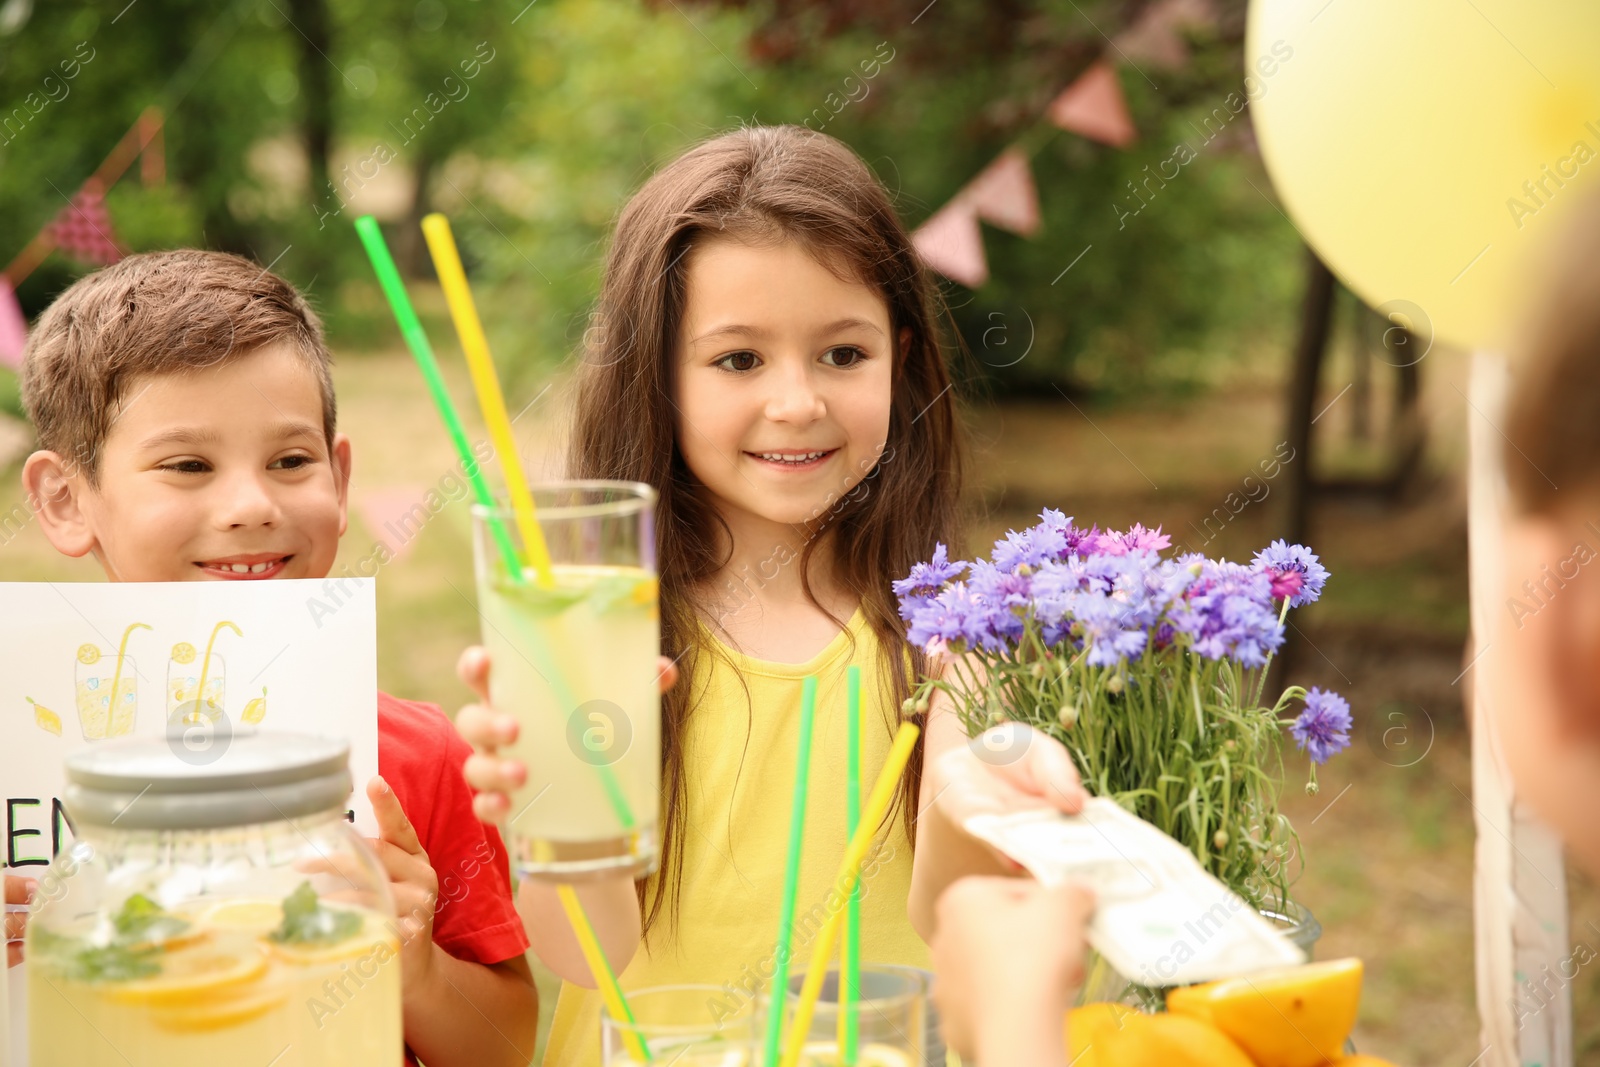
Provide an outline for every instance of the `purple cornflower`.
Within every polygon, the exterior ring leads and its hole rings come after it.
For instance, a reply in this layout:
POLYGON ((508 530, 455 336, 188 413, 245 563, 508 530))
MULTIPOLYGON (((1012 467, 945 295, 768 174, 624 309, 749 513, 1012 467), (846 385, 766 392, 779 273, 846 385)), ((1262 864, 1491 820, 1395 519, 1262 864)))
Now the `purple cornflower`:
POLYGON ((1281 646, 1285 631, 1272 608, 1270 581, 1265 573, 1235 563, 1205 560, 1186 597, 1179 600, 1169 612, 1169 618, 1178 631, 1189 634, 1194 652, 1214 660, 1229 656, 1247 668, 1265 665, 1267 654, 1281 646))
MULTIPOLYGON (((975 596, 964 582, 956 582, 917 608, 910 620, 908 641, 925 649, 934 638, 942 639, 958 655, 971 648, 981 647, 995 652, 1003 649, 1004 643, 995 633, 991 623, 992 609, 975 596)), ((1009 612, 1002 612, 1013 619, 1009 612)))
POLYGON ((1253 558, 1252 565, 1266 573, 1271 581, 1273 597, 1277 599, 1290 598, 1290 605, 1297 608, 1315 601, 1319 598, 1329 572, 1320 563, 1318 556, 1302 545, 1291 545, 1279 538, 1253 558))
POLYGON ((1314 763, 1320 765, 1350 745, 1349 732, 1353 721, 1347 701, 1338 694, 1313 687, 1304 697, 1305 708, 1291 726, 1290 731, 1301 751, 1308 751, 1314 763))
POLYGON ((924 606, 968 566, 960 560, 952 563, 947 560, 947 547, 941 542, 936 544, 931 560, 914 564, 907 578, 892 582, 892 589, 900 599, 900 616, 909 622, 917 610, 924 606))
POLYGON ((1088 651, 1087 661, 1090 666, 1115 666, 1122 658, 1135 659, 1143 653, 1148 637, 1148 631, 1128 618, 1125 606, 1108 597, 1091 594, 1080 594, 1073 607, 1077 627, 1088 651))
POLYGON ((1010 572, 1023 565, 1035 569, 1048 560, 1056 560, 1066 555, 1066 539, 1063 531, 1042 523, 1021 531, 1008 531, 1004 538, 995 542, 992 555, 993 565, 1001 570, 1010 572))

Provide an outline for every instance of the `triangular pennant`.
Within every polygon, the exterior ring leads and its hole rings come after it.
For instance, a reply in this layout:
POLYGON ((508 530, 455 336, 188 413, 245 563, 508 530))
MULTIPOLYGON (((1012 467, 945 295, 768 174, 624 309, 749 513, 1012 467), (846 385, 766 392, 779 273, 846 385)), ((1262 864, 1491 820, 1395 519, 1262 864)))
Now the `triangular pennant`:
POLYGON ((1136 139, 1137 133, 1128 111, 1116 72, 1108 62, 1101 60, 1089 68, 1071 85, 1055 98, 1048 110, 1048 116, 1057 126, 1085 137, 1116 147, 1125 147, 1136 139))
POLYGON ((1026 156, 1020 149, 1010 148, 1001 154, 964 189, 961 198, 971 203, 979 217, 996 226, 1022 236, 1032 236, 1041 224, 1037 193, 1026 156))
POLYGON ((15 370, 20 369, 27 336, 27 326, 25 317, 8 278, 0 274, 0 364, 15 370))
POLYGON ((1146 10, 1134 25, 1113 39, 1113 43, 1121 56, 1133 61, 1147 61, 1156 66, 1173 69, 1186 65, 1190 52, 1179 31, 1190 28, 1207 28, 1215 25, 1217 17, 1212 0, 1161 0, 1146 10))
POLYGON ((962 196, 958 196, 918 228, 911 236, 916 249, 928 265, 948 277, 970 288, 976 288, 987 282, 988 272, 981 235, 974 206, 962 196))
POLYGON ((145 187, 164 184, 166 172, 165 162, 162 112, 158 108, 150 107, 142 113, 137 123, 140 148, 141 182, 145 187))
POLYGON ((116 242, 111 220, 105 206, 104 196, 98 183, 92 179, 86 182, 66 208, 61 211, 47 228, 52 242, 65 253, 83 261, 102 266, 118 262, 123 255, 123 251, 116 242))
POLYGON ((397 561, 409 553, 421 528, 431 519, 433 513, 425 499, 429 491, 421 485, 383 489, 365 492, 356 497, 356 507, 367 528, 387 548, 390 562, 397 561))

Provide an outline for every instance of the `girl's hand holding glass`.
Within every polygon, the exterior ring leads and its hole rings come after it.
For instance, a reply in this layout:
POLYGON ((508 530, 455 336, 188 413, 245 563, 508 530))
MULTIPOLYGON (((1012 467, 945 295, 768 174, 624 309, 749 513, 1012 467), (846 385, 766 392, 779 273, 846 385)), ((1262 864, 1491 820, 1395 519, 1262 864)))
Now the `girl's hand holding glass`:
MULTIPOLYGON (((499 758, 498 749, 513 742, 518 734, 518 722, 513 715, 498 711, 491 706, 488 689, 490 661, 487 651, 481 646, 471 646, 463 652, 458 662, 458 675, 477 695, 480 702, 462 707, 455 720, 457 731, 477 751, 464 765, 464 778, 477 793, 473 811, 482 822, 495 824, 510 814, 510 792, 525 784, 528 768, 519 761, 499 758)), ((663 694, 677 682, 678 669, 671 659, 660 657, 658 668, 659 689, 663 694)))

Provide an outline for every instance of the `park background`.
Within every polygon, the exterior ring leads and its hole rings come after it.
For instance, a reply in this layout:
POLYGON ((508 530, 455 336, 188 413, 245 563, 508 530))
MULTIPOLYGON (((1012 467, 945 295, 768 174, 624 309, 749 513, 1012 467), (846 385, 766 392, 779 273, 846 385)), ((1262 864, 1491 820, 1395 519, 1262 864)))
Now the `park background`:
MULTIPOLYGON (((0 260, 20 253, 145 115, 159 115, 160 135, 105 195, 109 235, 125 251, 199 245, 245 253, 301 286, 327 321, 336 357, 341 426, 355 441, 352 521, 338 564, 356 569, 385 546, 378 586, 381 686, 453 711, 470 697, 452 673, 457 652, 476 638, 468 522, 451 453, 349 225, 364 212, 383 222, 463 411, 470 389, 416 223, 432 209, 452 217, 533 473, 557 473, 566 380, 586 327, 611 220, 650 172, 695 141, 741 124, 803 123, 845 140, 885 181, 908 228, 923 224, 1008 147, 1022 150, 1036 188, 1042 225, 1030 236, 983 228, 988 278, 974 288, 943 282, 964 408, 975 441, 970 550, 1056 506, 1086 525, 1161 524, 1179 546, 1240 560, 1279 535, 1303 538, 1334 572, 1322 602, 1297 614, 1287 665, 1295 681, 1343 692, 1356 714, 1355 747, 1325 768, 1317 797, 1288 793, 1306 864, 1293 892, 1324 924, 1318 957, 1362 956, 1368 968, 1356 1045, 1404 1064, 1470 1064, 1479 1052, 1473 988, 1471 881, 1473 818, 1463 691, 1474 678, 1466 660, 1466 357, 1375 314, 1325 276, 1282 211, 1259 159, 1243 97, 1244 4, 1238 0, 775 0, 763 4, 622 0, 113 0, 109 3, 0 1, 0 260), (1117 145, 1046 120, 1052 102, 1098 63, 1107 63, 1138 137, 1117 145)), ((0 580, 100 581, 95 565, 56 556, 30 520, 16 474, 31 444, 11 371, 0 369, 0 580)), ((16 287, 29 319, 91 265, 57 250, 16 287)), ((1600 977, 1585 968, 1572 982, 1578 1063, 1600 1063, 1600 977)), ((1573 944, 1600 945, 1600 892, 1571 873, 1573 944)), ((556 988, 540 973, 547 1018, 556 988)))

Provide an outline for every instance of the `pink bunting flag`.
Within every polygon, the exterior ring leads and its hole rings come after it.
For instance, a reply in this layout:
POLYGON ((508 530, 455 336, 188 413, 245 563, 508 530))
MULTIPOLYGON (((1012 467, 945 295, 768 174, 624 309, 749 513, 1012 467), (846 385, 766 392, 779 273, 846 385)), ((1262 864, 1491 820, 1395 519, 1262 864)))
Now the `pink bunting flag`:
POLYGON ((1025 154, 1018 148, 1009 148, 998 157, 966 187, 961 196, 972 204, 980 218, 998 227, 1023 236, 1033 236, 1040 224, 1040 213, 1036 188, 1025 154))
POLYGON ((0 273, 0 364, 15 370, 20 369, 27 336, 26 320, 9 279, 0 273))
POLYGON ((1116 72, 1108 62, 1101 60, 1089 68, 1051 103, 1047 113, 1050 120, 1063 129, 1115 147, 1125 147, 1137 139, 1137 132, 1131 120, 1116 72))
POLYGON ((1191 28, 1207 28, 1215 25, 1216 13, 1211 0, 1161 0, 1146 9, 1134 25, 1112 40, 1119 54, 1131 61, 1148 62, 1156 66, 1171 69, 1181 68, 1188 62, 1189 50, 1179 31, 1191 28))
POLYGON ((370 532, 381 541, 388 552, 390 562, 398 561, 410 552, 423 527, 429 522, 435 512, 427 498, 430 491, 424 486, 406 486, 373 490, 360 494, 356 502, 357 509, 370 532))
POLYGON ((976 209, 964 191, 928 220, 912 234, 912 240, 917 250, 927 264, 940 273, 970 288, 977 288, 988 280, 988 271, 976 209))
POLYGON ((109 265, 122 259, 123 251, 116 241, 110 217, 105 205, 104 194, 96 180, 90 179, 81 188, 73 199, 46 228, 56 247, 77 259, 97 265, 109 265))

